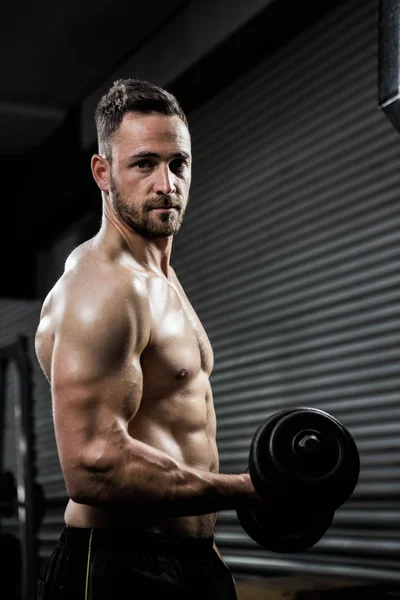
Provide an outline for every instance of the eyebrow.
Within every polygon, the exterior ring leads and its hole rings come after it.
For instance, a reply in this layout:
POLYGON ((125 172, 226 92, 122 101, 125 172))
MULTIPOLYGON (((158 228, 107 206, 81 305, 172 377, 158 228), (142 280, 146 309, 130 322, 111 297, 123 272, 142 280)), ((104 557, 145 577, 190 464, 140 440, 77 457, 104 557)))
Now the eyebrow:
MULTIPOLYGON (((143 151, 130 156, 128 160, 136 160, 140 158, 162 158, 160 157, 162 156, 157 153, 153 152, 149 152, 143 151)), ((172 154, 172 159, 177 158, 182 158, 187 160, 191 158, 191 155, 186 152, 183 151, 172 154)))

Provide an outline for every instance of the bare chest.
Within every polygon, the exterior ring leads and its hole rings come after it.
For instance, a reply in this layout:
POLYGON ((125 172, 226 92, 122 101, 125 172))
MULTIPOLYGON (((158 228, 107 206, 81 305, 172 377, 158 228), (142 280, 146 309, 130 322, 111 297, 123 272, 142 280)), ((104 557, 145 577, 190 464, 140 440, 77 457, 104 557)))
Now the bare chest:
POLYGON ((151 370, 152 381, 155 376, 165 390, 184 384, 195 381, 202 375, 209 377, 213 367, 213 353, 209 339, 197 315, 183 291, 177 280, 170 283, 160 278, 155 278, 151 282, 149 288, 149 297, 151 313, 151 332, 150 343, 142 357, 142 367, 145 378, 147 370, 151 370))

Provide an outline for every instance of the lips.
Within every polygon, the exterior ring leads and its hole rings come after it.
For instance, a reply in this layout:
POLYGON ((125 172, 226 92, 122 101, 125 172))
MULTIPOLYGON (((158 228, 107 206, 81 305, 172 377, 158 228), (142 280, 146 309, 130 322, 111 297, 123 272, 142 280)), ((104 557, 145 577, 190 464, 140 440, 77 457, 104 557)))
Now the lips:
POLYGON ((159 209, 164 210, 169 210, 173 209, 180 210, 180 207, 175 205, 171 206, 159 206, 151 207, 150 211, 151 210, 159 209))

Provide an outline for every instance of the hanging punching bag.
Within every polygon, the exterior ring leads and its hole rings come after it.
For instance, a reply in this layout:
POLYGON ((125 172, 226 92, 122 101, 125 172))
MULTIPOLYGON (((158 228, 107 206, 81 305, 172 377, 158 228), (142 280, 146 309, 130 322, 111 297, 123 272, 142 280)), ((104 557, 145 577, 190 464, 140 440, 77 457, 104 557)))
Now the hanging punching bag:
POLYGON ((378 69, 379 106, 400 133, 400 0, 380 0, 379 9, 379 36, 378 69))

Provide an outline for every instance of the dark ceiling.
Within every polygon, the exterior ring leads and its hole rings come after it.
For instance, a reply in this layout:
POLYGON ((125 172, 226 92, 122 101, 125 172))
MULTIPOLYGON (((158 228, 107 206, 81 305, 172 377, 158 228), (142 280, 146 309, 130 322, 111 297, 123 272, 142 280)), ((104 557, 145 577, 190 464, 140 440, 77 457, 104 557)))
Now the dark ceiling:
POLYGON ((131 53, 153 32, 165 23, 184 3, 180 0, 153 1, 148 3, 129 0, 84 0, 80 2, 55 2, 51 0, 40 0, 32 3, 27 0, 16 2, 3 2, 0 11, 0 54, 1 60, 0 115, 0 155, 13 155, 29 151, 49 135, 64 119, 68 111, 101 83, 126 55, 131 53))

